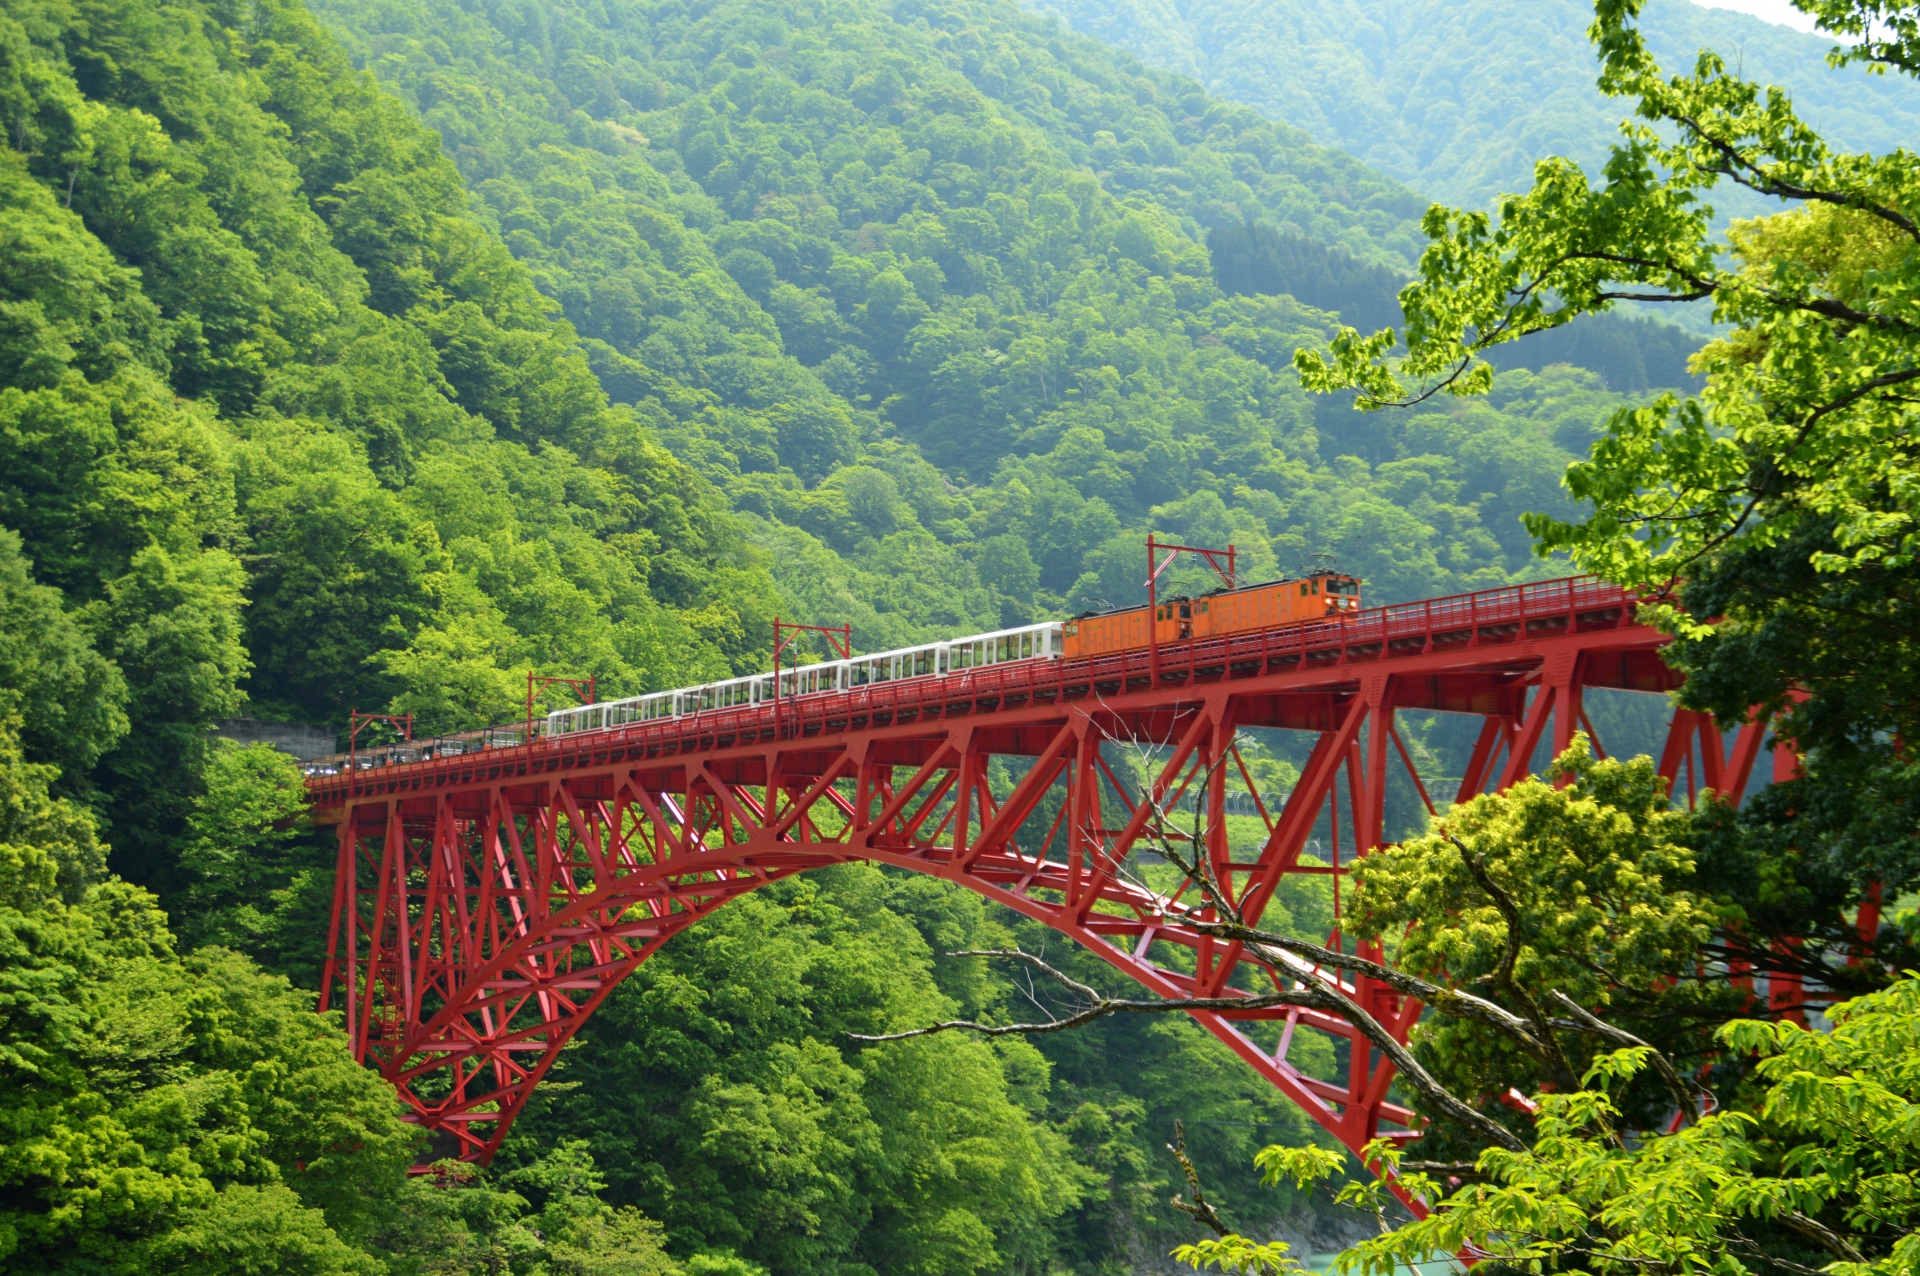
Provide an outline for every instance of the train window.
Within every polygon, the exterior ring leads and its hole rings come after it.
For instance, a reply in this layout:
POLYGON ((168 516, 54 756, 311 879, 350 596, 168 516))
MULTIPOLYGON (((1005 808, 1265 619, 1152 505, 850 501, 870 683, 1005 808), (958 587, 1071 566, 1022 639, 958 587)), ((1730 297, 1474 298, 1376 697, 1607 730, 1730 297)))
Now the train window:
POLYGON ((1209 603, 1204 601, 1199 604, 1199 612, 1204 615, 1209 613, 1209 603))
POLYGON ((1021 644, 1020 652, 1023 659, 1033 656, 1033 641, 1034 635, 1030 633, 1023 633, 1020 638, 1021 644))
POLYGON ((1309 592, 1309 586, 1308 582, 1302 581, 1299 586, 1299 594, 1303 597, 1308 596, 1309 592))

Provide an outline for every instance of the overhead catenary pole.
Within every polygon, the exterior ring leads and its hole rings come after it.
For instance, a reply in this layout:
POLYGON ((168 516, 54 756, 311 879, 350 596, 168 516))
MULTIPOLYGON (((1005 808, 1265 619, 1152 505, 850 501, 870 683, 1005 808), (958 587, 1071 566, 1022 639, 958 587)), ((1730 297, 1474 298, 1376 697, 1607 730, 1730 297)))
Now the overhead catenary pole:
POLYGON ((1158 687, 1160 678, 1158 631, 1157 578, 1182 552, 1200 556, 1219 574, 1228 590, 1234 588, 1236 580, 1236 547, 1231 543, 1223 550, 1159 542, 1150 532, 1147 541, 1147 562, 1149 679, 1149 687, 1158 687), (1158 559, 1159 550, 1171 551, 1164 561, 1158 559), (1225 560, 1225 566, 1220 565, 1222 556, 1225 560))
POLYGON ((581 698, 581 705, 592 705, 597 699, 597 675, 590 674, 584 679, 561 676, 550 676, 536 675, 530 668, 527 675, 525 734, 523 744, 531 746, 533 739, 533 709, 536 691, 554 685, 565 685, 581 698))
POLYGON ((376 722, 382 722, 401 731, 403 742, 411 742, 413 732, 413 716, 411 712, 403 715, 364 713, 355 709, 350 712, 349 748, 348 753, 348 777, 351 784, 357 770, 357 738, 362 729, 376 722))
POLYGON ((774 733, 776 742, 783 738, 782 698, 780 687, 781 657, 786 646, 801 632, 819 633, 827 638, 830 650, 838 650, 841 659, 851 659, 851 623, 836 627, 827 627, 784 621, 776 616, 773 622, 774 637, 773 652, 774 733))

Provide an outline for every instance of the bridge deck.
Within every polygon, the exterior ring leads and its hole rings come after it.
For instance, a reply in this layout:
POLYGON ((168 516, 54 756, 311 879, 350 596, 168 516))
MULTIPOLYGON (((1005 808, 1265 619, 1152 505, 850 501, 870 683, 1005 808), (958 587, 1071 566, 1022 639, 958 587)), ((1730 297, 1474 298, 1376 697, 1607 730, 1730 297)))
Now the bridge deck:
MULTIPOLYGON (((1301 703, 1300 692, 1350 689, 1366 671, 1388 665, 1403 676, 1423 672, 1436 678, 1421 704, 1402 699, 1400 706, 1482 714, 1510 709, 1501 696, 1537 666, 1539 640, 1600 633, 1616 636, 1602 646, 1620 657, 1614 669, 1593 669, 1584 685, 1664 692, 1678 683, 1655 654, 1665 637, 1634 622, 1635 597, 1594 577, 1574 577, 1366 610, 1338 618, 1166 645, 1161 648, 1159 689, 1255 683, 1274 694, 1274 702, 1241 718, 1241 725, 1323 729, 1332 709, 1301 703)), ((309 780, 310 798, 320 819, 353 799, 442 791, 517 778, 554 777, 617 763, 640 763, 672 769, 676 761, 735 749, 826 740, 888 727, 988 716, 1141 692, 1151 681, 1149 651, 1142 649, 1075 661, 1037 660, 789 700, 777 710, 768 704, 714 711, 396 765, 370 765, 379 755, 360 755, 363 769, 332 774, 309 780)), ((897 759, 902 765, 924 762, 909 749, 897 759)), ((1016 738, 1001 752, 1025 753, 1016 738)))

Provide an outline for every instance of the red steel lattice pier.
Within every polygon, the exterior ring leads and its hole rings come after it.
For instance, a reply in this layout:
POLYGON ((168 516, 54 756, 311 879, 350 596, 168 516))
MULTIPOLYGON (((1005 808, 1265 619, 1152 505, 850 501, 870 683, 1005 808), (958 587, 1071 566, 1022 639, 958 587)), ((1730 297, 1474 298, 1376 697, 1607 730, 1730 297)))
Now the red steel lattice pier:
MULTIPOLYGON (((322 1007, 342 1010, 355 1054, 393 1082, 417 1121, 434 1133, 434 1155, 487 1160, 557 1055, 612 989, 671 937, 742 893, 807 868, 860 859, 949 878, 1068 935, 1159 996, 1233 997, 1235 970, 1253 963, 1256 986, 1290 978, 1187 924, 1213 916, 1195 899, 1161 897, 1119 875, 1154 811, 1113 776, 1112 742, 1157 741, 1154 796, 1204 801, 1205 854, 1251 924, 1289 874, 1338 872, 1301 859, 1316 822, 1345 786, 1349 847, 1358 854, 1383 843, 1388 771, 1402 767, 1429 806, 1520 780, 1543 741, 1559 750, 1583 724, 1584 688, 1666 692, 1678 683, 1657 655, 1664 636, 1636 621, 1634 596, 1583 577, 1363 611, 1336 620, 1161 646, 1156 678, 1147 649, 1081 661, 1031 661, 787 702, 729 710, 310 780, 315 816, 338 829, 338 863, 322 1007), (1484 721, 1458 793, 1428 796, 1393 725, 1398 709, 1479 715, 1484 721), (1264 809, 1233 744, 1238 728, 1284 728, 1316 735, 1299 781, 1278 812, 1264 809), (1268 832, 1256 856, 1233 860, 1223 819, 1230 789, 1246 789, 1268 832)), ((1414 1114, 1389 1099, 1392 1071, 1343 1020, 1308 1009, 1196 1013, 1194 1018, 1352 1150, 1378 1135, 1414 1134, 1414 1114), (1310 1077, 1288 1062, 1287 1047, 1301 1025, 1350 1043, 1344 1082, 1310 1077), (1278 1051, 1257 1044, 1242 1026, 1251 1018, 1286 1020, 1278 1051)), ((1665 775, 1733 795, 1743 793, 1761 744, 1761 724, 1745 725, 1729 755, 1710 719, 1679 712, 1661 762, 1665 775)), ((1403 1040, 1421 1007, 1361 977, 1347 990, 1403 1040)))

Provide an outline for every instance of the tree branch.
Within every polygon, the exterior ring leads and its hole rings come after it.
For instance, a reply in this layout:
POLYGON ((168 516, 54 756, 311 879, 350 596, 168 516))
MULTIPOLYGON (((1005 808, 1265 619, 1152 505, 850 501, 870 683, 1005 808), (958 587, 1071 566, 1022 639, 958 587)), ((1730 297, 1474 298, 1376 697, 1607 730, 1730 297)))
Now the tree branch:
POLYGON ((1693 117, 1675 111, 1670 117, 1688 128, 1703 142, 1723 157, 1728 167, 1705 170, 1724 176, 1756 192, 1777 197, 1827 203, 1864 212, 1888 222, 1915 239, 1920 239, 1920 226, 1897 210, 1871 202, 1859 196, 1807 187, 1771 175, 1727 141, 1711 133, 1693 117), (1742 177, 1735 169, 1744 169, 1754 180, 1742 177))
POLYGON ((1573 1017, 1572 1021, 1554 1021, 1557 1025, 1591 1033, 1628 1047, 1643 1048, 1650 1052, 1650 1059, 1675 1099, 1679 1110, 1691 1120, 1697 1120, 1703 1111, 1698 1097, 1687 1084, 1666 1054, 1634 1034, 1604 1022, 1556 988, 1548 995, 1573 1017))
POLYGON ((1259 950, 1277 950, 1262 954, 1301 980, 1318 977, 1312 965, 1345 970, 1377 980, 1444 1013, 1482 1023, 1514 1038, 1523 1047, 1540 1058, 1544 1050, 1527 1021, 1495 1003, 1468 992, 1453 989, 1363 958, 1304 941, 1233 923, 1218 923, 1189 918, 1185 922, 1200 932, 1242 942, 1259 950))
POLYGON ((1009 957, 1046 973, 1088 1000, 1088 1004, 1071 1016, 1041 1024, 988 1025, 968 1020, 953 1020, 891 1034, 848 1034, 851 1039, 874 1043, 907 1039, 952 1030, 970 1031, 990 1036, 1066 1031, 1118 1013, 1210 1012, 1228 1014, 1286 1006, 1327 1011, 1344 1019, 1393 1063, 1403 1080, 1441 1113, 1510 1151, 1522 1151, 1525 1145, 1510 1131, 1450 1093, 1424 1066, 1367 1011, 1336 988, 1318 981, 1305 988, 1242 996, 1152 999, 1105 998, 1035 955, 1018 950, 971 950, 967 955, 1009 957))
POLYGON ((1212 1205, 1205 1200, 1197 1172, 1185 1149, 1183 1124, 1176 1120, 1174 1124, 1175 1141, 1167 1146, 1180 1165, 1188 1181, 1192 1201, 1185 1200, 1177 1192, 1170 1202, 1172 1206, 1213 1230, 1218 1235, 1224 1237, 1230 1234, 1230 1230, 1220 1218, 1212 1205))
POLYGON ((1843 1261, 1858 1264, 1866 1261, 1858 1249, 1847 1240, 1808 1215, 1796 1210, 1781 1215, 1780 1220, 1791 1229, 1814 1242, 1843 1261))
POLYGON ((1568 1061, 1537 1002, 1513 978, 1521 940, 1522 923, 1517 905, 1508 892, 1492 879, 1482 860, 1451 832, 1440 828, 1441 835, 1456 848, 1474 881, 1493 902, 1503 918, 1507 932, 1505 952, 1493 977, 1494 984, 1521 1005, 1544 1051, 1543 1059, 1555 1075, 1555 1082, 1568 1091, 1578 1089, 1578 1082, 1568 1061))

